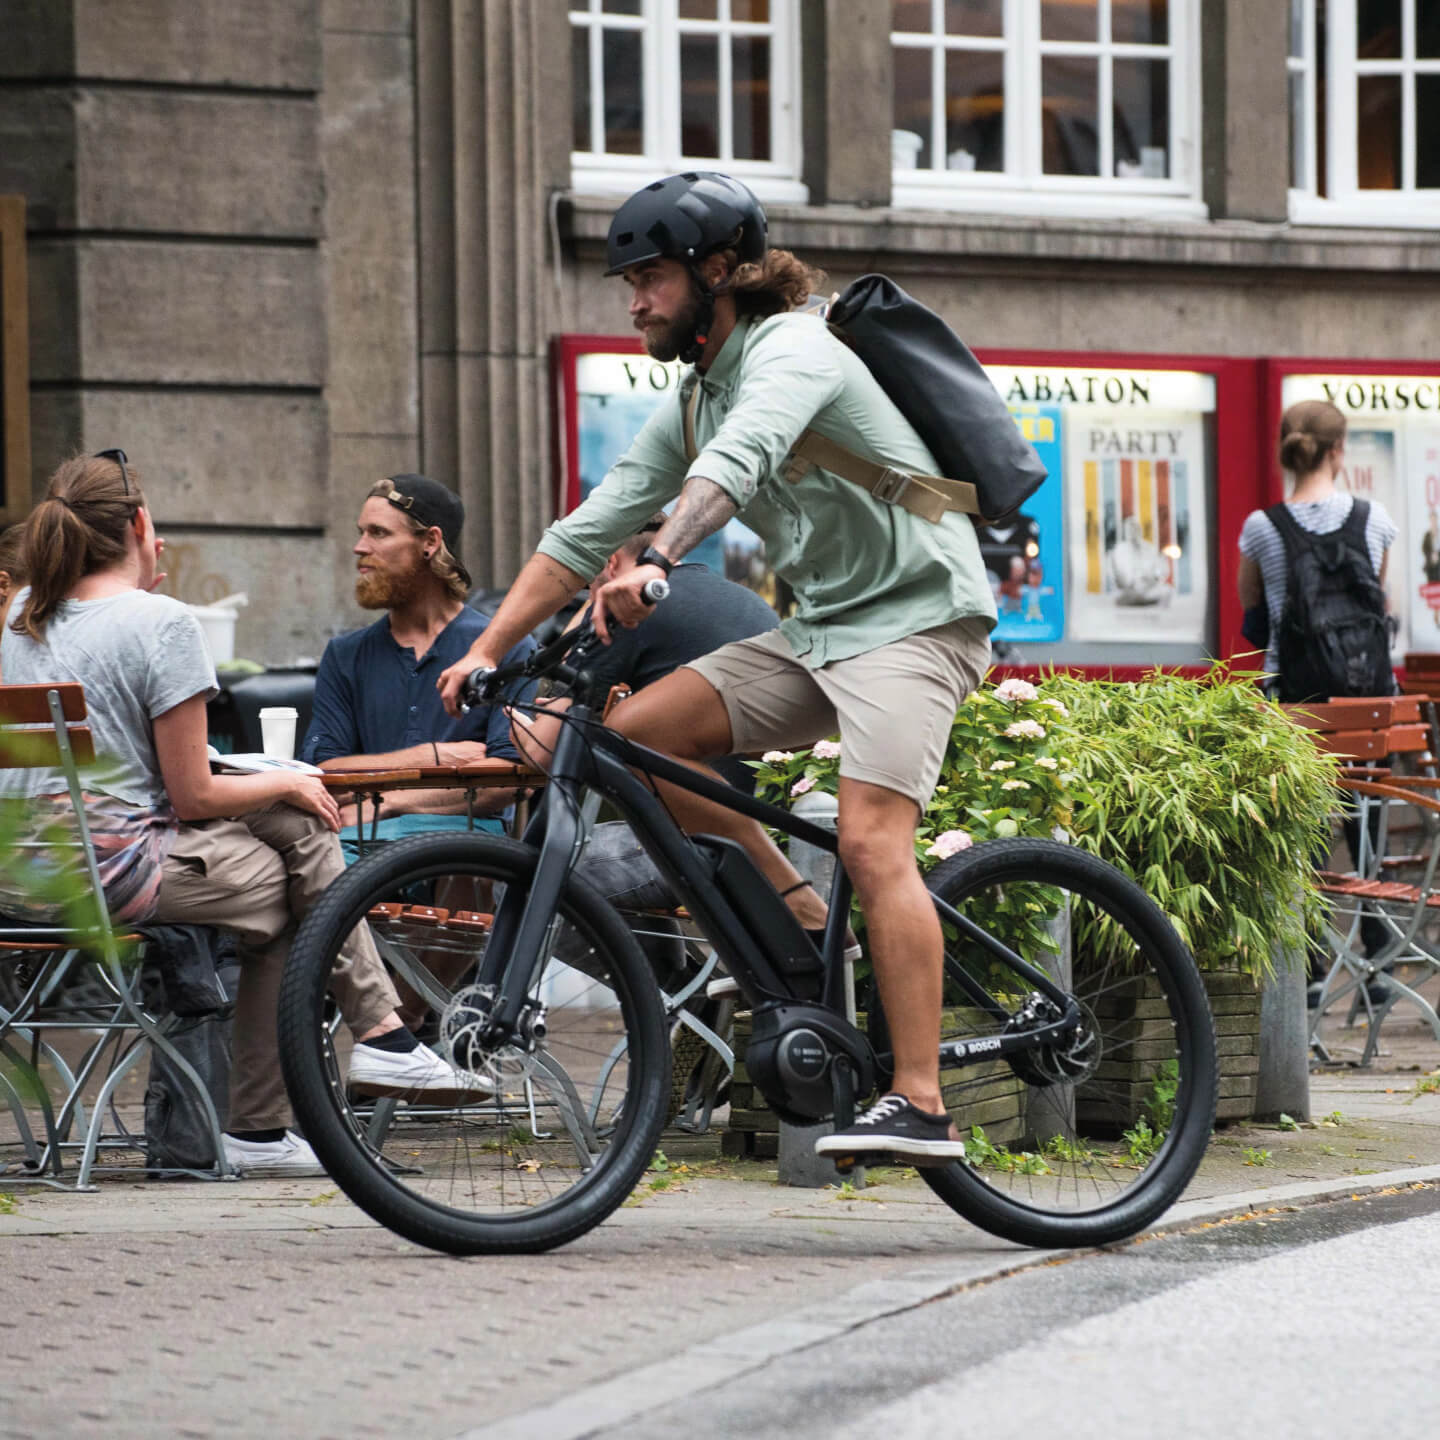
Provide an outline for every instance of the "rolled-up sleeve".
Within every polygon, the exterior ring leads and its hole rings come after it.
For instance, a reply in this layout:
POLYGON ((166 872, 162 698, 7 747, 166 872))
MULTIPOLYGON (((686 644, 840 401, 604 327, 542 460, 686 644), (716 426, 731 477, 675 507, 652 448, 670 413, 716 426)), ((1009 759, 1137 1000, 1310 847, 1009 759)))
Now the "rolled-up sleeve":
POLYGON ((680 435, 681 416, 678 396, 668 400, 651 416, 624 454, 580 506, 551 525, 540 539, 538 550, 589 581, 597 575, 618 545, 635 532, 644 520, 678 496, 685 476, 685 454, 680 435))
MULTIPOLYGON (((762 323, 746 351, 742 376, 727 415, 690 465, 685 480, 699 476, 719 485, 741 510, 752 500, 761 482, 780 468, 789 452, 816 414, 840 395, 844 383, 839 369, 801 325, 762 323)), ((703 397, 696 429, 703 427, 703 397)))

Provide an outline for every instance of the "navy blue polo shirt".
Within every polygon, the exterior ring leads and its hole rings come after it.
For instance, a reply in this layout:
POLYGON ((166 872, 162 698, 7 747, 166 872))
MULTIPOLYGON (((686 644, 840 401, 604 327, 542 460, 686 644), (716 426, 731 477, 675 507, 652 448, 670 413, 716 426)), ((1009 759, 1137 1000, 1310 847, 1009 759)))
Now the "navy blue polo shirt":
MULTIPOLYGON (((489 757, 519 760, 501 704, 533 698, 537 682, 525 679, 512 684, 499 704, 478 707, 456 720, 445 713, 436 684, 441 672, 461 659, 486 628, 487 618, 467 606, 440 632, 430 650, 418 660, 412 648, 402 648, 392 636, 388 614, 366 628, 334 638, 326 646, 317 674, 311 723, 299 756, 314 765, 339 756, 386 753, 434 741, 468 740, 485 742, 489 757)), ((505 663, 529 655, 536 646, 527 636, 504 657, 505 663)))

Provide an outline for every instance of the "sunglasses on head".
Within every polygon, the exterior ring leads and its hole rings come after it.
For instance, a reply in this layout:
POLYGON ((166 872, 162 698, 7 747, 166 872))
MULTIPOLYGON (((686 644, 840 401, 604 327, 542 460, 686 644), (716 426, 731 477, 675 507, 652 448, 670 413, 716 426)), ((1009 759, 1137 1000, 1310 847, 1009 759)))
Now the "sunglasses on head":
POLYGON ((131 492, 127 469, 128 457, 122 449, 116 448, 111 448, 95 452, 93 458, 104 458, 114 461, 120 469, 125 496, 129 496, 131 492))

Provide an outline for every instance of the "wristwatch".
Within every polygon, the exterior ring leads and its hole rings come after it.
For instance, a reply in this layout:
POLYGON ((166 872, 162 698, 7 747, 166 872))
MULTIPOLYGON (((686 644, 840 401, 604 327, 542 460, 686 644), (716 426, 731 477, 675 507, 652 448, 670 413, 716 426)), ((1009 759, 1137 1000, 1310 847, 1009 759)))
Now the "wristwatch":
POLYGON ((668 578, 676 563, 651 546, 647 547, 639 556, 636 562, 637 566, 654 565, 662 569, 668 578))

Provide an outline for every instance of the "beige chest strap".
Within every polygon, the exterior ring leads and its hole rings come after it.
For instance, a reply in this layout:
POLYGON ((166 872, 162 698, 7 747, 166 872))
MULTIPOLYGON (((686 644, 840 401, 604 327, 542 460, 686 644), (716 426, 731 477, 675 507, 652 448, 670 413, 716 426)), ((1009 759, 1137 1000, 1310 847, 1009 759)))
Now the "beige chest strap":
POLYGON ((817 466, 859 486, 884 503, 895 505, 932 523, 938 523, 947 511, 956 511, 974 516, 980 514, 976 489, 973 484, 941 477, 909 473, 866 459, 812 430, 806 429, 792 449, 782 472, 791 483, 797 482, 811 466, 817 466))

